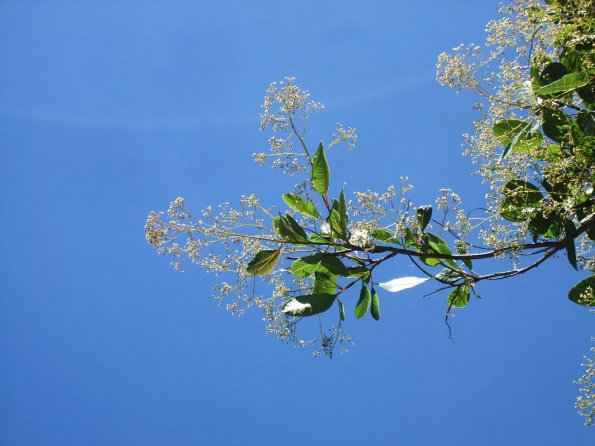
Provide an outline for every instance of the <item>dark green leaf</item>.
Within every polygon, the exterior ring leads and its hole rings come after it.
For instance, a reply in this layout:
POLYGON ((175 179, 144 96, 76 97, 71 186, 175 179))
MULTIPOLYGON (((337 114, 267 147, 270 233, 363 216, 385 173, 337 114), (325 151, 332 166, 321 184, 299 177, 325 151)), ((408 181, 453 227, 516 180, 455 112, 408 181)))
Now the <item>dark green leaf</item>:
POLYGON ((538 89, 537 92, 540 95, 547 95, 557 93, 564 93, 572 91, 589 83, 590 77, 588 73, 575 73, 577 72, 567 74, 555 81, 538 89))
POLYGON ((561 63, 557 62, 552 62, 545 67, 541 74, 540 79, 540 85, 545 86, 550 84, 564 77, 568 72, 567 68, 561 63))
POLYGON ((542 184, 553 200, 560 202, 564 201, 569 196, 567 184, 562 181, 555 183, 546 180, 542 180, 542 184))
POLYGON ((468 286, 458 286, 449 294, 448 299, 448 303, 454 307, 463 308, 468 305, 470 293, 468 286))
POLYGON ((595 306, 595 274, 593 274, 577 283, 570 291, 568 296, 571 301, 580 305, 585 306, 595 306))
POLYGON ((571 144, 573 140, 572 131, 572 121, 563 111, 556 109, 548 109, 550 108, 544 110, 543 115, 543 123, 542 128, 545 135, 549 138, 559 143, 571 144))
POLYGON ((342 188, 340 195, 338 203, 338 208, 337 210, 339 214, 342 232, 345 234, 347 232, 348 222, 347 206, 344 191, 342 188))
POLYGON ((531 124, 521 120, 508 119, 508 120, 499 121, 493 126, 493 130, 494 134, 502 145, 506 146, 510 146, 514 138, 525 129, 527 130, 530 128, 531 124))
POLYGON ((577 264, 576 253, 575 245, 573 236, 576 231, 576 227, 572 221, 568 219, 564 219, 564 228, 566 240, 566 248, 567 256, 568 260, 575 270, 578 270, 577 264))
POLYGON ((293 194, 284 194, 282 198, 288 206, 298 212, 311 217, 318 218, 319 214, 314 204, 304 199, 297 195, 293 194))
POLYGON ((323 195, 327 194, 330 182, 330 169, 326 159, 324 148, 321 142, 312 161, 312 166, 311 183, 314 190, 323 195))
POLYGON ((550 216, 546 219, 541 213, 537 213, 529 222, 528 230, 533 234, 534 243, 540 235, 541 236, 546 239, 555 239, 559 237, 561 231, 561 227, 560 220, 554 215, 550 216))
POLYGON ((312 295, 305 295, 294 298, 284 303, 281 309, 283 313, 293 316, 304 317, 310 316, 321 313, 329 309, 332 305, 335 299, 335 295, 329 294, 314 294, 312 295))
POLYGON ((346 276, 349 274, 347 269, 343 263, 335 255, 320 253, 316 253, 316 254, 300 258, 294 261, 290 269, 295 276, 301 278, 306 277, 316 272, 319 272, 330 275, 335 275, 346 276))
POLYGON ((516 222, 528 219, 540 205, 543 196, 540 190, 532 184, 525 181, 517 180, 511 180, 503 188, 503 193, 506 198, 502 201, 501 208, 501 216, 507 220, 516 222))
POLYGON ((276 231, 282 239, 288 242, 300 244, 301 243, 308 243, 308 238, 303 228, 301 228, 297 222, 289 215, 275 217, 273 221, 273 225, 276 231))
POLYGON ((363 317, 367 312, 371 302, 371 297, 370 292, 366 286, 362 286, 360 293, 359 299, 355 309, 355 317, 359 319, 363 317))
POLYGON ((343 304, 340 300, 338 301, 340 313, 340 320, 343 321, 345 320, 345 309, 343 304))
POLYGON ((541 202, 543 195, 537 187, 527 181, 513 180, 505 184, 502 192, 507 199, 509 199, 512 204, 516 206, 522 206, 537 207, 541 202))
POLYGON ((372 316, 375 320, 379 320, 380 318, 380 309, 379 298, 377 293, 373 286, 372 288, 371 295, 371 307, 370 311, 372 316))
POLYGON ((591 110, 595 110, 595 82, 592 82, 587 85, 576 90, 579 96, 582 100, 585 107, 591 110))
POLYGON ((419 207, 416 212, 417 221, 421 231, 424 231, 428 224, 431 218, 432 214, 432 205, 425 205, 419 207))
POLYGON ((254 275, 262 275, 267 274, 273 271, 280 257, 281 251, 281 247, 275 250, 263 250, 257 253, 253 259, 248 263, 247 268, 247 273, 254 275))
POLYGON ((337 275, 331 274, 324 272, 314 272, 314 281, 312 291, 313 294, 336 294, 337 282, 337 275))
POLYGON ((590 112, 582 111, 577 114, 576 120, 579 125, 582 132, 583 133, 588 136, 595 136, 595 112, 590 112))

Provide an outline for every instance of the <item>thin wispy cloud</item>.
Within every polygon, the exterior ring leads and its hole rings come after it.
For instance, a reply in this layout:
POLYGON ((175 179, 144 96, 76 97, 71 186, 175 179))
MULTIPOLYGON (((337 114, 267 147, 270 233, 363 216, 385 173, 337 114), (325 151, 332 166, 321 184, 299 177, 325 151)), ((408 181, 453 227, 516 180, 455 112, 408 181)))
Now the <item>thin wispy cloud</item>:
POLYGON ((330 103, 328 108, 345 108, 378 99, 387 98, 393 96, 397 96, 403 93, 414 89, 428 83, 435 81, 435 73, 423 73, 425 74, 411 76, 405 80, 400 79, 396 79, 392 82, 381 85, 376 88, 366 89, 340 98, 330 103))
MULTIPOLYGON (((5 105, 0 105, 0 117, 41 122, 59 125, 66 125, 90 128, 106 128, 140 130, 190 130, 225 127, 252 124, 258 125, 258 118, 252 113, 236 113, 232 116, 219 114, 213 111, 208 115, 166 116, 140 117, 132 115, 111 115, 94 113, 89 111, 79 113, 54 110, 12 108, 5 105)), ((346 108, 377 99, 395 96, 435 80, 433 75, 427 74, 402 80, 396 80, 378 87, 366 89, 339 98, 328 104, 329 109, 346 108)))

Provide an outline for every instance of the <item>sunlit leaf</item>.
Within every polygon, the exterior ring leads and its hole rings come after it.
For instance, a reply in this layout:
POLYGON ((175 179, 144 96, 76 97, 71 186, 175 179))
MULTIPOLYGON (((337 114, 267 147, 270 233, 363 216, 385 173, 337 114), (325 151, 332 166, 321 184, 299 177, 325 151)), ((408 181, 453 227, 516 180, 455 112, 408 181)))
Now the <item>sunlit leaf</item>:
POLYGON ((420 257, 421 260, 426 264, 430 266, 435 266, 443 262, 456 269, 459 269, 458 265, 451 259, 441 259, 430 256, 433 253, 451 255, 452 252, 444 240, 440 237, 427 231, 423 236, 427 242, 427 246, 421 251, 429 255, 420 257))
POLYGON ((509 146, 517 135, 527 128, 527 124, 531 125, 531 124, 521 120, 508 119, 497 122, 493 127, 494 134, 501 144, 505 146, 509 146))
POLYGON ((314 281, 312 291, 313 294, 336 294, 337 282, 338 276, 336 275, 324 272, 315 272, 314 275, 314 281))
POLYGON ((325 154, 324 148, 322 143, 320 143, 312 162, 311 184, 315 191, 323 195, 327 194, 330 182, 330 169, 325 154))
POLYGON ((293 243, 308 243, 308 238, 303 228, 296 222, 294 218, 289 215, 275 217, 273 221, 273 225, 276 231, 282 239, 288 242, 293 243))
POLYGON ((288 206, 298 212, 311 217, 318 218, 319 214, 314 204, 304 199, 297 195, 293 194, 284 194, 282 198, 288 206))
POLYGON ((382 288, 390 292, 398 292, 410 288, 414 287, 429 280, 429 278, 413 277, 402 277, 391 280, 387 282, 377 284, 382 288))
POLYGON ((288 315, 305 317, 321 313, 329 309, 332 305, 336 295, 328 294, 314 294, 312 295, 307 295, 299 296, 288 301, 282 306, 281 311, 288 315))
POLYGON ((247 268, 247 272, 254 275, 262 275, 267 274, 273 271, 280 257, 281 251, 281 246, 277 249, 273 250, 263 250, 257 253, 253 259, 248 263, 247 268))
POLYGON ((537 93, 541 95, 545 95, 557 93, 563 93, 572 91, 589 83, 590 77, 588 73, 581 73, 574 72, 565 75, 559 79, 549 84, 538 89, 537 93))
POLYGON ((467 305, 469 301, 470 292, 468 286, 458 286, 449 294, 448 299, 448 303, 454 307, 463 308, 467 305))

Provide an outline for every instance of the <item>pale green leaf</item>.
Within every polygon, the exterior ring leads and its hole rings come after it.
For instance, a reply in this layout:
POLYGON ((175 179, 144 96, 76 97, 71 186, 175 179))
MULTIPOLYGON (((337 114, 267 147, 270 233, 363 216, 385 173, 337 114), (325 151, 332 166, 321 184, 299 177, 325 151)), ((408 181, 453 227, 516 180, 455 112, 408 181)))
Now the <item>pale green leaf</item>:
POLYGON ((330 169, 326 159, 324 148, 322 143, 320 143, 312 162, 311 184, 313 189, 317 192, 323 195, 327 194, 330 182, 330 169))
POLYGON ((297 195, 293 194, 284 194, 282 197, 285 203, 294 210, 303 214, 310 217, 319 218, 319 214, 314 204, 308 201, 297 195))

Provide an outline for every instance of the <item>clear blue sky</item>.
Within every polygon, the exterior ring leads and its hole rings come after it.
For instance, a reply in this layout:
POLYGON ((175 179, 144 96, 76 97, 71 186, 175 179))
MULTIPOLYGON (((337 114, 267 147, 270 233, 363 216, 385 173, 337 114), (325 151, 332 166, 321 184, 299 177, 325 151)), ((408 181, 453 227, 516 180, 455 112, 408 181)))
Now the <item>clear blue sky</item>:
POLYGON ((347 355, 328 361, 267 337, 256 313, 235 320, 209 298, 213 279, 192 268, 178 274, 145 243, 143 229, 147 211, 164 209, 179 194, 196 210, 254 192, 273 205, 291 187, 291 180, 252 164, 250 153, 266 149, 266 136, 258 132, 260 104, 268 83, 290 74, 329 108, 316 121, 324 140, 337 121, 359 128, 359 148, 331 159, 335 185, 347 182, 347 191, 385 188, 406 174, 412 179, 419 204, 433 202, 439 187, 453 187, 471 208, 480 204, 485 190, 460 152, 461 134, 470 130, 472 97, 441 88, 433 79, 436 56, 462 42, 482 42, 484 24, 497 13, 498 1, 288 2, 137 1, 4 1, 0 3, 0 185, 2 266, 0 276, 0 445, 346 445, 593 445, 595 432, 584 428, 573 407, 578 388, 571 381, 581 375, 580 363, 595 332, 594 317, 566 299, 567 289, 581 278, 562 257, 523 277, 481 286, 482 301, 475 300, 452 321, 456 339, 450 343, 443 323, 444 297, 422 298, 418 289, 382 298, 382 320, 350 321, 348 329, 357 342, 347 355))

